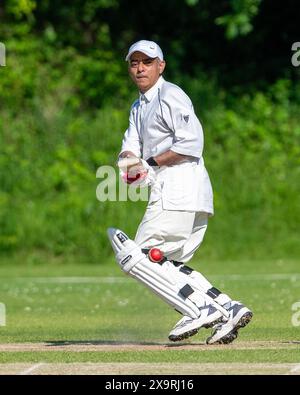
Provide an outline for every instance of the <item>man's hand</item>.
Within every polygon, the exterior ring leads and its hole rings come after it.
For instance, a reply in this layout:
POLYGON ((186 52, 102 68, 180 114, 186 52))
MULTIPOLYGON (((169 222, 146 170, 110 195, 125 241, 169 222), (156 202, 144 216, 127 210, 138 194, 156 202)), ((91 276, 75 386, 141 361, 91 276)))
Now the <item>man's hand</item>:
POLYGON ((117 164, 120 169, 125 172, 129 172, 130 170, 132 171, 133 169, 141 167, 141 159, 134 156, 129 156, 131 157, 127 157, 120 159, 119 160, 117 164))
POLYGON ((130 156, 119 160, 117 164, 120 170, 121 177, 125 183, 129 184, 133 184, 136 186, 145 186, 149 185, 154 182, 155 178, 156 178, 155 173, 151 167, 142 159, 135 157, 130 156))

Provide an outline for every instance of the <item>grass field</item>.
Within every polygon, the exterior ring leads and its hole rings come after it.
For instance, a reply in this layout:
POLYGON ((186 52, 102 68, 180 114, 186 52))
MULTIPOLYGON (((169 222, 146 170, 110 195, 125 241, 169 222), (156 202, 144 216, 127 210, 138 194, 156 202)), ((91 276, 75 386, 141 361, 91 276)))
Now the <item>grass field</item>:
POLYGON ((238 339, 230 345, 207 346, 204 341, 210 332, 204 328, 195 336, 181 343, 170 343, 167 338, 170 330, 180 316, 142 286, 132 279, 124 275, 113 261, 97 265, 60 264, 51 262, 40 265, 23 265, 5 260, 0 266, 0 302, 4 304, 6 311, 6 326, 0 326, 0 374, 103 374, 214 374, 243 374, 300 374, 300 330, 292 306, 300 300, 300 277, 299 262, 282 260, 259 262, 242 261, 236 262, 217 262, 195 263, 191 266, 200 270, 211 280, 213 284, 249 306, 254 312, 253 321, 245 328, 240 330, 238 339))

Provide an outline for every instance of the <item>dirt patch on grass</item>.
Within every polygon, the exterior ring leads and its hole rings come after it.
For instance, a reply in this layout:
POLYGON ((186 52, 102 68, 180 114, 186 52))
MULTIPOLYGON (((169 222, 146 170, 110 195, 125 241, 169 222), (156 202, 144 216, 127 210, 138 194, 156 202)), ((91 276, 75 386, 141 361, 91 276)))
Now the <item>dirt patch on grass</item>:
MULTIPOLYGON (((267 375, 273 374, 280 375, 300 375, 300 364, 284 363, 193 363, 136 363, 92 363, 39 363, 35 364, 29 363, 20 363, 0 364, 0 375, 96 375, 181 375, 180 379, 184 379, 183 375, 267 375)), ((131 376, 131 380, 139 381, 135 379, 131 376)))
POLYGON ((204 343, 190 343, 186 342, 174 343, 161 343, 125 342, 91 341, 51 341, 53 342, 29 343, 14 343, 0 344, 0 352, 17 352, 36 351, 40 352, 51 351, 89 352, 91 351, 105 352, 145 351, 158 351, 181 350, 187 350, 200 351, 234 349, 238 350, 281 349, 300 349, 300 341, 245 341, 237 342, 227 345, 207 345, 204 343))
MULTIPOLYGON (((48 363, 44 362, 34 363, 17 363, 0 364, 0 375, 181 375, 278 375, 300 375, 300 364, 290 363, 137 363, 133 362, 101 363, 81 362, 71 363, 48 363)), ((186 342, 176 343, 142 343, 95 341, 52 341, 54 342, 30 343, 20 343, 0 344, 0 352, 45 352, 49 351, 80 352, 102 352, 151 351, 184 350, 204 351, 233 349, 238 350, 296 349, 300 349, 300 341, 242 341, 233 343, 229 345, 207 345, 203 343, 190 343, 186 342)))

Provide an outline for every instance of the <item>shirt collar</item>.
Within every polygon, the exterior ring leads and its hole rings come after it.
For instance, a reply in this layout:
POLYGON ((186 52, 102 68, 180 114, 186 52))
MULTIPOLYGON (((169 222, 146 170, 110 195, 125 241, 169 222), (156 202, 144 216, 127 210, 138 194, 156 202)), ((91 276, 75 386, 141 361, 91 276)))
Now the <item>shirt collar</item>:
POLYGON ((161 75, 154 86, 153 86, 147 91, 144 94, 140 93, 140 97, 139 98, 140 102, 145 100, 146 103, 150 102, 156 94, 158 90, 161 86, 164 81, 164 79, 161 75))

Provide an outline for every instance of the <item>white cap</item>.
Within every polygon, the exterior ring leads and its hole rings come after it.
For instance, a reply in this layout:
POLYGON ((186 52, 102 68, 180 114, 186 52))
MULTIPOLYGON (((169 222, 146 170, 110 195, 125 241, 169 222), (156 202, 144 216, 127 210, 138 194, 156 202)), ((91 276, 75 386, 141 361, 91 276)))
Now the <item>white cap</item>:
POLYGON ((143 53, 147 55, 152 58, 156 58, 157 57, 161 60, 163 60, 163 54, 161 49, 158 44, 152 41, 145 40, 141 40, 137 42, 130 46, 128 53, 125 59, 127 61, 129 60, 131 55, 135 52, 138 51, 143 53))

